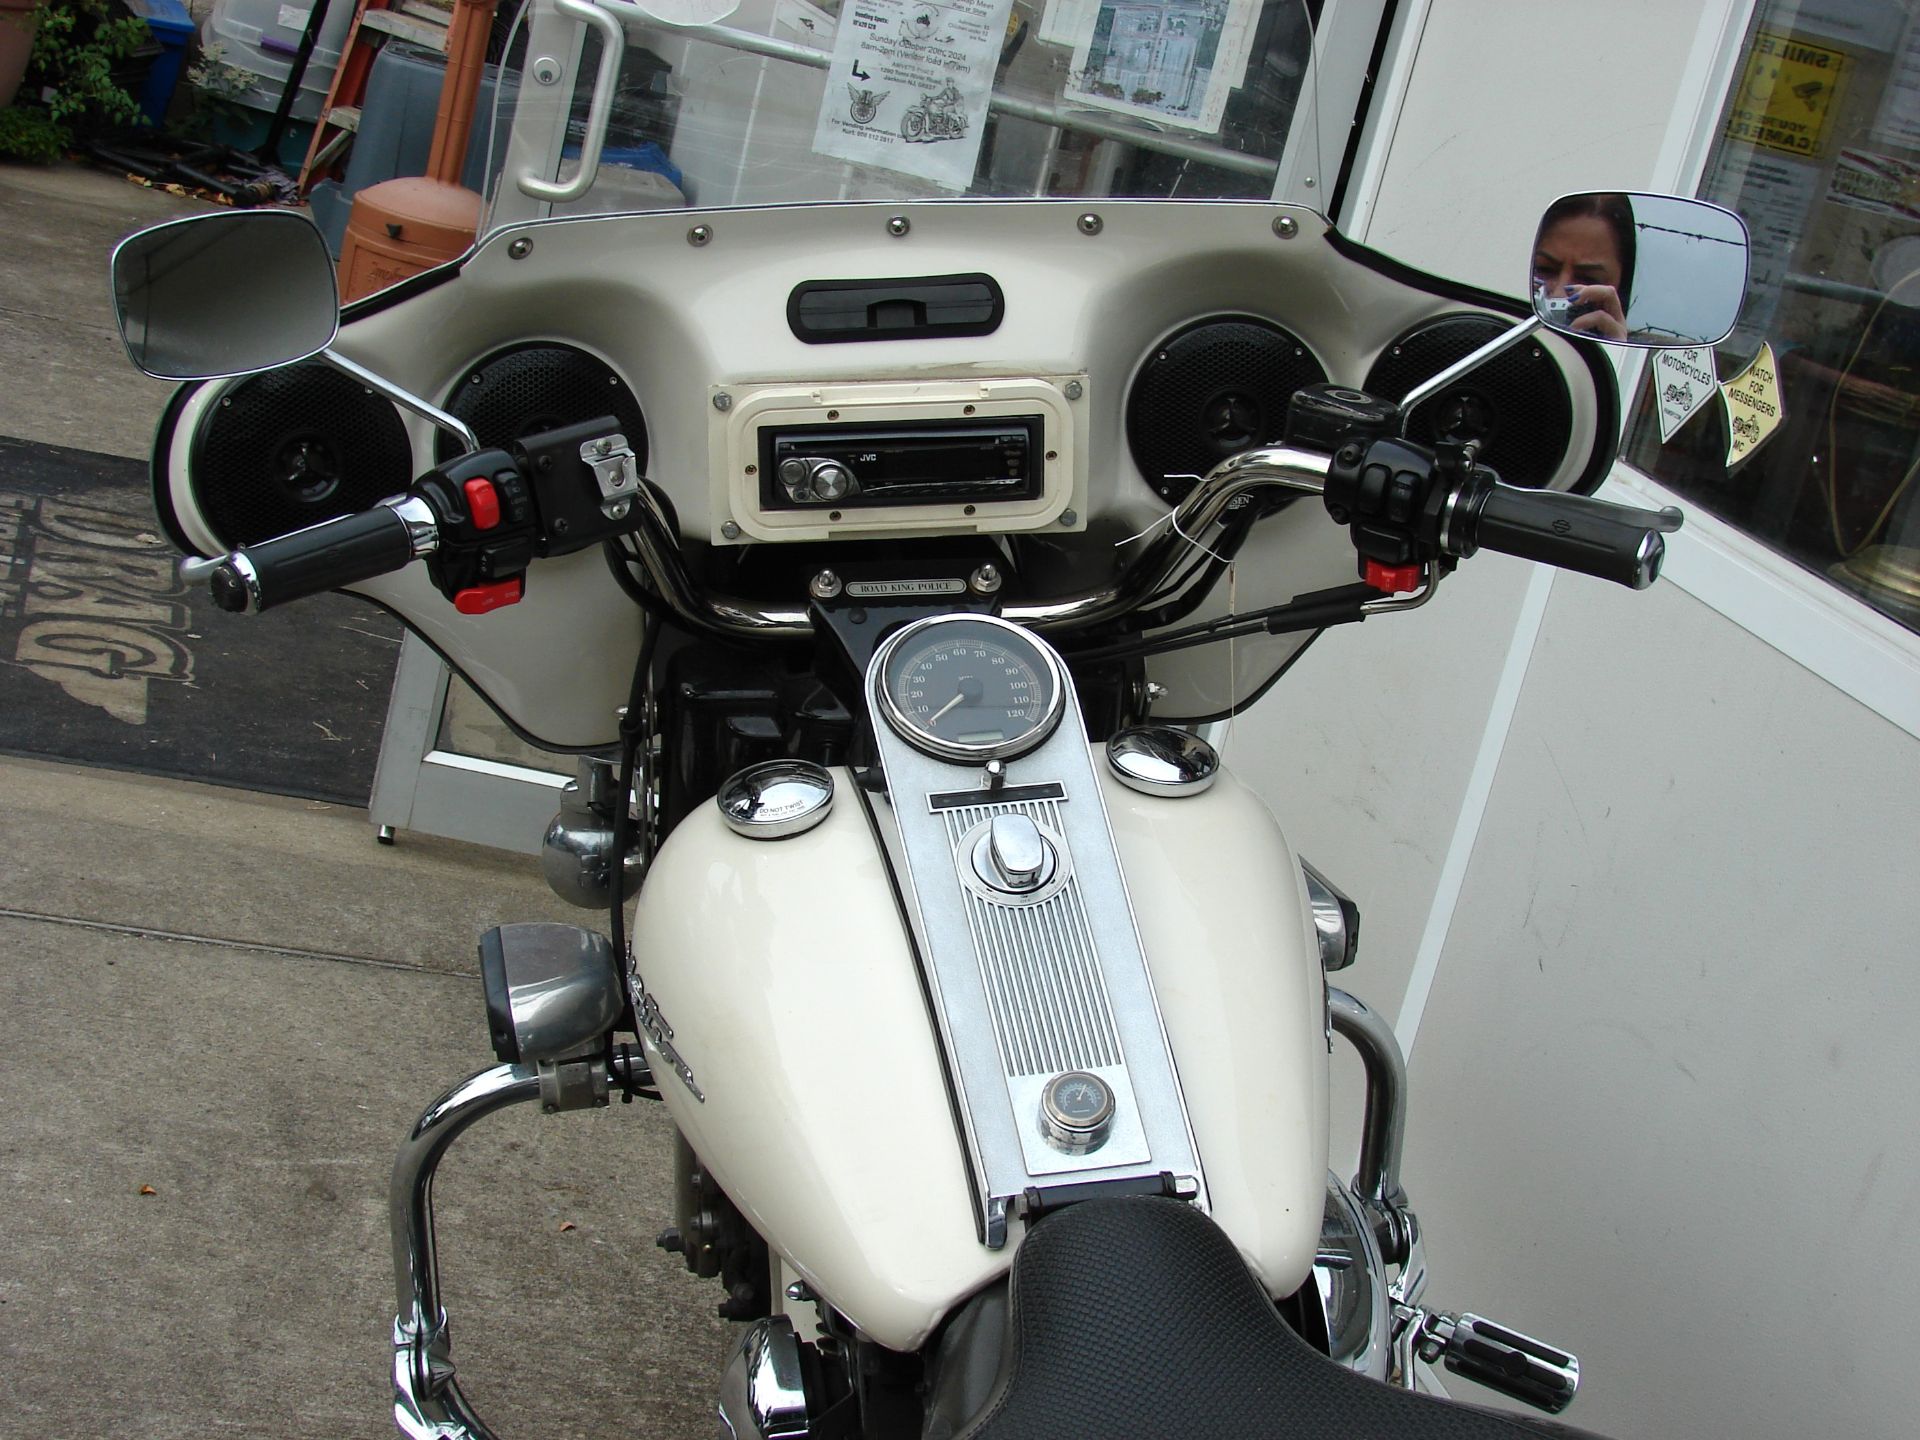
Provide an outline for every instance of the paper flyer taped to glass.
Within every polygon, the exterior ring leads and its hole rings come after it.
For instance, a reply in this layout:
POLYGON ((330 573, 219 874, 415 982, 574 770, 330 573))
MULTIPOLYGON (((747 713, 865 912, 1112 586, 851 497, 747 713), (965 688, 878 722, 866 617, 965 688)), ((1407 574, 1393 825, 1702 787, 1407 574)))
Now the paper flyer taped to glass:
POLYGON ((966 191, 974 176, 997 62, 1011 10, 1011 0, 846 0, 835 35, 833 54, 812 148, 818 153, 926 179, 949 190, 966 191))
POLYGON ((1119 112, 1166 125, 1206 133, 1218 133, 1230 92, 1244 76, 1250 44, 1254 0, 1097 0, 1092 25, 1076 38, 1071 70, 1061 98, 1073 103, 1119 112))

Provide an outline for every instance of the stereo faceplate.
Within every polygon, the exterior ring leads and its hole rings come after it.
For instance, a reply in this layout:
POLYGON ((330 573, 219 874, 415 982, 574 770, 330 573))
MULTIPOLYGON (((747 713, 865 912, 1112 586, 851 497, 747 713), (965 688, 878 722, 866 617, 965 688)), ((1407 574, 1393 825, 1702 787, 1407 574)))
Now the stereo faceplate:
POLYGON ((714 388, 710 431, 715 503, 712 539, 716 544, 1084 528, 1086 511, 1087 384, 1084 375, 917 382, 854 382, 817 386, 744 384, 714 388))

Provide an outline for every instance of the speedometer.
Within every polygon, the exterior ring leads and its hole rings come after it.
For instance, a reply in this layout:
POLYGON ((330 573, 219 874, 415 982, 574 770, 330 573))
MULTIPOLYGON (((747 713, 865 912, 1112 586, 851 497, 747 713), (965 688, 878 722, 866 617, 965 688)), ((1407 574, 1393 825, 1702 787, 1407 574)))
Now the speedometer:
POLYGON ((1058 662, 1051 650, 1019 627, 988 615, 954 614, 915 622, 891 637, 876 659, 878 703, 889 725, 918 750, 945 760, 980 762, 1014 757, 1042 743, 1058 724, 1064 705, 1064 687, 1058 662))

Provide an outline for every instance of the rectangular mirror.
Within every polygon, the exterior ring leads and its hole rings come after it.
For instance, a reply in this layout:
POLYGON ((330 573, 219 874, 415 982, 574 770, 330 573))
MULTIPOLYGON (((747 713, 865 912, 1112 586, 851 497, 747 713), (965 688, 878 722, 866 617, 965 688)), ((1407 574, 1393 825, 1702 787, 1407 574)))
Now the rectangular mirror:
POLYGON ((1587 192, 1562 196, 1548 208, 1536 233, 1529 290, 1536 313, 1547 327, 1569 335, 1646 348, 1715 344, 1727 336, 1736 322, 1746 287, 1748 232, 1739 215, 1706 202, 1663 195, 1616 192, 1587 192))
POLYGON ((249 374, 308 358, 331 345, 338 328, 338 299, 332 261, 321 234, 305 216, 282 209, 200 215, 146 229, 122 241, 113 254, 111 268, 116 318, 130 358, 143 372, 161 379, 194 380, 249 374))

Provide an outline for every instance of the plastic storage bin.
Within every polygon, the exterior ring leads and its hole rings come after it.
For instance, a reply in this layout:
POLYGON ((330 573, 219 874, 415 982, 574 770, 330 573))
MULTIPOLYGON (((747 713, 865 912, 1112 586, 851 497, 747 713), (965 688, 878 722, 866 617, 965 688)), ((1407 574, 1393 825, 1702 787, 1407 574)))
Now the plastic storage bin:
POLYGON ((142 112, 154 127, 164 126, 188 47, 197 29, 182 0, 121 0, 128 14, 145 20, 161 52, 151 61, 137 99, 142 112))
POLYGON ((254 83, 237 98, 240 104, 272 115, 282 99, 312 4, 327 5, 327 13, 290 115, 296 120, 310 122, 318 118, 355 13, 355 0, 312 0, 308 3, 280 3, 276 0, 218 0, 201 33, 202 48, 219 46, 219 59, 254 76, 254 83))

